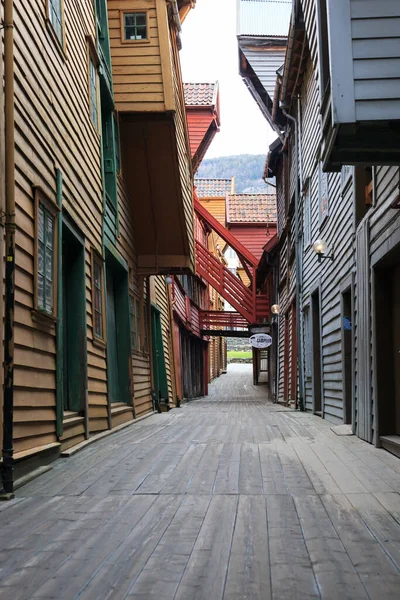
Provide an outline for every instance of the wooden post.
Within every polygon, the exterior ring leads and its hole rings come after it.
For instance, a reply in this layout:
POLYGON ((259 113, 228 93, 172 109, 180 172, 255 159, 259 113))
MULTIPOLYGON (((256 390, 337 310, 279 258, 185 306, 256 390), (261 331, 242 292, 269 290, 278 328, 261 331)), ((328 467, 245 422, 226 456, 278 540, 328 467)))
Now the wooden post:
POLYGON ((56 429, 57 437, 60 438, 63 433, 63 407, 64 403, 63 392, 63 369, 64 363, 63 324, 63 289, 62 266, 62 204, 63 184, 62 173, 60 169, 56 169, 56 178, 57 204, 60 209, 57 218, 57 237, 58 241, 57 256, 57 315, 58 317, 56 327, 56 420, 56 429))
POLYGON ((4 79, 5 101, 5 198, 6 210, 5 217, 6 261, 5 284, 5 316, 4 363, 3 446, 2 452, 3 458, 2 478, 5 497, 10 498, 14 497, 13 439, 14 376, 14 318, 15 296, 15 166, 14 95, 14 71, 13 0, 4 0, 4 79))

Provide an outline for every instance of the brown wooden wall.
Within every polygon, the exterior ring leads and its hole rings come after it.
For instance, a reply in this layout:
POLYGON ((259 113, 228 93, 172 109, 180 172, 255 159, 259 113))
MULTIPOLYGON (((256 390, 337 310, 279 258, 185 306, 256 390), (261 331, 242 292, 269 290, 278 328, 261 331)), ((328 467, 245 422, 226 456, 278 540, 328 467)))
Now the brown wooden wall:
POLYGON ((156 305, 161 309, 161 323, 163 342, 164 355, 166 368, 169 402, 172 407, 175 403, 175 391, 173 355, 172 349, 171 338, 170 304, 168 296, 169 292, 168 285, 166 285, 164 276, 157 276, 155 279, 156 305))
MULTIPOLYGON (((34 233, 34 213, 33 186, 40 186, 51 202, 56 202, 56 167, 61 169, 63 176, 63 207, 86 238, 86 297, 88 332, 91 339, 91 271, 90 252, 91 246, 101 252, 102 185, 100 162, 100 138, 91 121, 88 100, 87 48, 86 35, 95 35, 93 10, 82 10, 79 4, 69 0, 65 0, 66 54, 52 36, 46 21, 45 3, 38 0, 15 0, 15 72, 16 148, 16 217, 17 221, 16 244, 15 374, 15 453, 56 442, 55 418, 55 325, 39 323, 33 315, 34 233)), ((104 356, 93 348, 88 341, 89 395, 100 402, 105 399, 104 356)))

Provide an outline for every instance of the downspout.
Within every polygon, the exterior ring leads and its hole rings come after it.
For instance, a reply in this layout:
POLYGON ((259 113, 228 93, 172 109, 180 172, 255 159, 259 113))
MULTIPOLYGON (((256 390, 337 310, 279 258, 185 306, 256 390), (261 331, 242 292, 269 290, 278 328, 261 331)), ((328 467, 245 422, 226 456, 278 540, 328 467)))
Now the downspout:
POLYGON ((15 152, 14 129, 14 69, 13 0, 4 0, 4 86, 5 108, 5 238, 6 258, 5 281, 4 350, 4 398, 3 411, 4 415, 3 428, 3 443, 2 454, 3 458, 2 481, 6 498, 12 498, 14 491, 13 446, 13 416, 14 394, 14 316, 15 294, 15 231, 16 227, 15 216, 15 152))
POLYGON ((179 52, 182 48, 182 44, 181 35, 182 30, 180 17, 179 10, 177 3, 177 0, 170 0, 172 5, 172 9, 173 17, 177 32, 177 44, 179 52))
POLYGON ((296 168, 295 203, 295 245, 296 267, 296 325, 297 335, 298 357, 299 387, 299 400, 298 404, 301 412, 305 410, 304 405, 304 374, 303 351, 301 340, 301 317, 300 302, 302 287, 302 278, 299 233, 299 148, 299 139, 298 122, 294 117, 288 114, 283 106, 281 106, 282 112, 286 118, 294 124, 296 168))

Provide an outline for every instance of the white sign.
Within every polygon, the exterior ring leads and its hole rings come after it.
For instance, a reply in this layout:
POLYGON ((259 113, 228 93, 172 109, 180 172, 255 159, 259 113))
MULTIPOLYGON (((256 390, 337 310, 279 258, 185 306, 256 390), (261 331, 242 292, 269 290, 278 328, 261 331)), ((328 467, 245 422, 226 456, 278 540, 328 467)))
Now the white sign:
POLYGON ((250 337, 250 342, 252 346, 252 347, 260 349, 268 348, 272 343, 272 338, 270 335, 266 334, 257 334, 250 337))

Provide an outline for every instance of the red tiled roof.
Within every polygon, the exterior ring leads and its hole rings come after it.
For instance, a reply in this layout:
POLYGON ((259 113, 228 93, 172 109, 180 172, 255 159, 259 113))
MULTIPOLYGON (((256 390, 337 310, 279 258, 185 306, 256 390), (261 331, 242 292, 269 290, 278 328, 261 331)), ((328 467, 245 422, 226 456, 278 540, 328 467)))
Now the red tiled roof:
POLYGON ((265 194, 236 194, 234 195, 228 195, 227 204, 227 222, 232 223, 275 223, 277 219, 276 196, 265 194))
POLYGON ((232 186, 232 179, 217 179, 195 178, 194 183, 196 187, 196 191, 199 198, 206 198, 221 197, 225 198, 227 194, 231 192, 232 186))
POLYGON ((214 83, 184 83, 185 102, 186 106, 215 106, 216 102, 216 93, 218 89, 218 82, 214 83))

